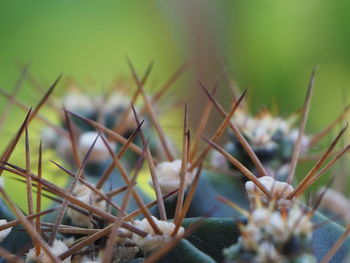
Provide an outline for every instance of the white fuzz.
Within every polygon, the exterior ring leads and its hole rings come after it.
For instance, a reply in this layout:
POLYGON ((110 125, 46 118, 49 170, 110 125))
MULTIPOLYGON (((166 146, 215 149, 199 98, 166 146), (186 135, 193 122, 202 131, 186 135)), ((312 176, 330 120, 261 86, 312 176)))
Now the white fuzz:
MULTIPOLYGON (((90 162, 102 162, 110 158, 110 154, 106 145, 101 137, 102 133, 97 140, 91 153, 89 159, 90 162)), ((97 138, 98 134, 97 132, 86 132, 82 134, 81 134, 78 145, 81 157, 84 158, 96 138, 97 138)), ((108 142, 113 151, 115 151, 116 145, 115 143, 109 142, 108 142)))
MULTIPOLYGON (((254 117, 246 114, 243 110, 238 110, 234 115, 233 119, 236 124, 240 129, 249 139, 253 145, 262 145, 270 141, 272 137, 277 131, 281 132, 282 136, 289 139, 294 143, 297 139, 298 133, 298 129, 293 128, 294 119, 290 120, 283 119, 279 117, 272 116, 269 112, 263 112, 258 115, 254 117)), ((301 144, 301 152, 305 152, 308 148, 310 139, 308 136, 303 136, 301 144)))
POLYGON ((260 227, 261 227, 267 224, 270 219, 270 216, 271 212, 267 209, 263 208, 259 208, 252 211, 251 216, 255 226, 260 227))
POLYGON ((287 215, 282 215, 281 212, 276 210, 272 207, 260 207, 253 210, 248 218, 248 223, 241 228, 242 233, 240 241, 244 249, 250 251, 255 251, 257 254, 257 262, 281 262, 277 259, 282 255, 277 251, 293 236, 298 238, 311 240, 311 236, 313 231, 313 225, 310 217, 311 215, 303 212, 303 209, 299 205, 294 203, 289 211, 285 211, 287 215))
MULTIPOLYGON (((105 105, 105 108, 107 112, 112 112, 117 109, 119 108, 123 108, 125 109, 129 107, 130 105, 130 98, 119 92, 113 92, 109 97, 105 105)), ((132 111, 130 111, 131 117, 133 116, 132 111)))
MULTIPOLYGON (((5 229, 0 231, 0 242, 1 242, 8 236, 12 229, 12 227, 5 229)), ((3 219, 1 219, 0 222, 0 226, 6 224, 7 222, 7 220, 3 219)), ((0 177, 1 181, 2 181, 2 179, 4 178, 0 177)), ((1 184, 3 184, 2 182, 1 184)), ((2 186, 3 188, 3 185, 2 186)))
MULTIPOLYGON (((104 106, 104 109, 107 114, 109 114, 115 118, 119 125, 122 117, 123 115, 123 120, 122 131, 128 131, 132 130, 137 127, 133 112, 130 107, 130 102, 131 104, 130 98, 122 93, 116 92, 114 92, 108 99, 104 106), (124 114, 127 109, 129 109, 127 114, 124 118, 124 114)), ((137 107, 136 110, 138 112, 137 107)))
MULTIPOLYGON (((73 194, 76 198, 101 210, 105 210, 107 205, 105 201, 104 200, 98 201, 96 200, 98 200, 100 196, 95 193, 86 186, 81 184, 80 184, 75 187, 73 194)), ((67 208, 67 214, 71 219, 73 225, 84 227, 88 227, 90 224, 90 219, 88 216, 81 213, 71 208, 67 208)))
MULTIPOLYGON (((310 137, 305 135, 304 135, 301 140, 301 147, 300 149, 301 153, 305 153, 309 147, 310 143, 310 137)), ((296 142, 299 132, 298 129, 293 129, 290 134, 290 139, 294 142, 296 142)))
POLYGON ((280 256, 274 245, 272 243, 265 241, 260 244, 259 244, 258 248, 257 263, 276 262, 280 262, 281 260, 280 256))
POLYGON ((59 156, 65 160, 72 160, 73 158, 73 154, 72 150, 71 141, 66 137, 59 137, 59 141, 56 144, 56 150, 59 156))
MULTIPOLYGON (((162 194, 166 194, 171 192, 179 188, 180 184, 180 173, 182 162, 181 160, 174 160, 176 161, 169 162, 165 162, 159 163, 156 167, 156 173, 161 190, 162 194)), ((185 173, 185 188, 187 188, 187 186, 191 184, 195 176, 196 170, 195 170, 191 172, 187 171, 185 173)), ((189 168, 191 164, 188 164, 187 168, 189 168)), ((150 180, 150 184, 152 185, 152 183, 150 180)))
POLYGON ((297 206, 293 206, 290 210, 288 214, 288 228, 295 234, 301 234, 306 236, 310 238, 313 230, 313 225, 308 214, 297 206))
POLYGON ((69 247, 73 246, 76 241, 77 240, 73 237, 68 237, 70 238, 66 238, 62 240, 67 247, 69 247))
POLYGON ((290 237, 292 233, 296 236, 301 235, 310 238, 313 230, 312 221, 311 223, 310 215, 303 213, 303 211, 298 205, 294 205, 288 213, 286 217, 283 217, 280 212, 275 211, 275 212, 268 211, 267 209, 261 208, 257 209, 253 211, 248 223, 244 228, 244 232, 250 233, 249 238, 250 243, 253 239, 255 243, 259 243, 263 238, 267 239, 272 240, 277 243, 284 242, 290 237), (259 214, 259 216, 255 215, 259 214))
POLYGON ((244 232, 244 236, 242 237, 241 235, 240 239, 242 243, 244 248, 248 250, 253 250, 255 249, 257 244, 263 239, 262 232, 260 228, 253 224, 248 224, 244 229, 242 232, 244 232))
POLYGON ((93 101, 91 97, 78 93, 74 92, 76 93, 71 93, 64 97, 63 100, 63 104, 67 110, 69 110, 73 112, 90 112, 94 110, 95 109, 91 106, 93 105, 93 101))
POLYGON ((226 172, 224 171, 229 171, 229 166, 227 160, 220 152, 216 151, 212 151, 211 157, 210 160, 211 167, 212 167, 220 171, 226 172))
POLYGON ((273 135, 279 129, 283 134, 287 134, 290 130, 290 123, 282 118, 274 117, 268 113, 263 113, 255 117, 247 115, 242 111, 237 111, 234 115, 233 119, 236 124, 242 131, 246 136, 248 136, 252 143, 253 144, 261 145, 269 141, 273 135))
MULTIPOLYGON (((38 257, 36 255, 36 248, 31 248, 27 254, 26 252, 26 262, 31 262, 46 263, 51 262, 51 260, 43 250, 42 251, 41 255, 38 257)), ((57 256, 65 252, 68 248, 63 241, 59 240, 55 240, 52 247, 51 248, 52 253, 57 256)), ((71 261, 71 257, 69 257, 62 261, 64 263, 70 263, 71 261)))
MULTIPOLYGON (((135 234, 131 235, 133 240, 141 250, 146 251, 152 251, 169 242, 173 239, 171 236, 175 228, 175 223, 159 220, 152 216, 153 219, 160 230, 164 234, 160 235, 156 235, 153 230, 153 229, 146 218, 142 220, 136 220, 134 226, 143 231, 149 234, 144 238, 135 234)), ((177 233, 177 236, 182 236, 184 233, 184 228, 180 227, 177 233)))
POLYGON ((54 148, 55 148, 59 138, 58 135, 54 129, 50 127, 46 127, 46 128, 42 130, 41 134, 43 145, 43 149, 54 148))
MULTIPOLYGON (((278 181, 273 178, 269 176, 265 176, 258 179, 266 188, 276 200, 276 204, 277 208, 285 207, 288 208, 293 204, 293 200, 286 199, 294 190, 293 186, 287 183, 278 181)), ((269 201, 266 196, 252 181, 248 181, 245 185, 246 191, 247 189, 248 196, 250 200, 254 200, 256 194, 258 194, 262 202, 267 204, 269 201)), ((250 202, 253 203, 255 202, 250 202)))
POLYGON ((270 217, 269 222, 270 223, 265 226, 267 232, 272 235, 273 238, 272 239, 277 242, 285 241, 288 237, 289 233, 290 233, 286 222, 283 219, 280 213, 278 212, 273 212, 270 217))

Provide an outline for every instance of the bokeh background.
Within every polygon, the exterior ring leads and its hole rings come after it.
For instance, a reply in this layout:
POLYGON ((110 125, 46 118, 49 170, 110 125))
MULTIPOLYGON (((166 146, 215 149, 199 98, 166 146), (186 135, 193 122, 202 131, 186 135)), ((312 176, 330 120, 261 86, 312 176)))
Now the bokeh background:
MULTIPOLYGON (((299 109, 302 105, 312 67, 318 65, 316 84, 307 132, 317 132, 333 120, 343 109, 349 101, 350 69, 350 22, 349 18, 350 2, 342 0, 281 1, 277 0, 255 1, 229 0, 213 1, 209 0, 145 1, 116 1, 112 0, 100 1, 75 0, 47 1, 40 0, 34 1, 2 0, 0 4, 0 88, 11 92, 18 81, 21 66, 30 63, 30 72, 41 83, 48 86, 62 72, 65 79, 72 78, 88 88, 99 90, 106 89, 117 75, 130 75, 125 58, 129 56, 141 74, 152 60, 155 64, 150 79, 149 89, 155 89, 165 82, 175 69, 190 58, 192 62, 191 69, 173 86, 176 93, 189 99, 192 123, 196 122, 196 115, 201 108, 203 95, 195 82, 198 78, 211 87, 218 77, 221 85, 218 95, 227 106, 230 95, 222 68, 223 60, 232 77, 241 89, 248 88, 250 106, 253 113, 265 107, 286 116, 299 109)), ((5 126, 1 127, 1 148, 7 143, 6 139, 16 130, 25 113, 13 108, 5 126)), ((35 104, 40 95, 33 92, 30 82, 26 81, 17 97, 29 105, 35 104)), ((64 94, 64 86, 60 84, 55 93, 64 94)), ((5 107, 7 101, 1 98, 0 107, 5 107)))

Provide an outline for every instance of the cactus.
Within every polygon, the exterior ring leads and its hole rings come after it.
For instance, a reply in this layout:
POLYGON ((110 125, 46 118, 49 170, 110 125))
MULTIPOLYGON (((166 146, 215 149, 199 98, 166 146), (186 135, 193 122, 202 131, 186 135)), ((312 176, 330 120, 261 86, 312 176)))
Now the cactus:
POLYGON ((43 132, 43 143, 39 147, 38 169, 32 170, 30 163, 30 142, 28 129, 30 122, 38 117, 39 110, 48 99, 58 81, 48 91, 38 105, 28 112, 24 121, 1 157, 0 172, 6 171, 12 174, 18 181, 26 184, 28 197, 28 214, 21 211, 12 200, 11 195, 0 185, 1 202, 0 207, 0 255, 3 262, 13 260, 31 262, 224 262, 314 262, 321 261, 344 262, 348 255, 350 241, 347 237, 350 227, 344 228, 318 212, 317 208, 325 191, 315 203, 304 203, 303 193, 341 157, 349 150, 349 146, 336 153, 329 162, 325 164, 346 129, 341 131, 324 154, 300 183, 295 185, 294 176, 300 153, 304 152, 305 140, 304 131, 314 82, 312 76, 302 114, 300 129, 281 134, 279 127, 287 122, 264 115, 275 124, 262 147, 256 145, 260 131, 263 120, 250 119, 253 124, 247 129, 235 124, 239 118, 245 118, 239 107, 245 93, 233 104, 227 113, 210 92, 201 84, 210 99, 206 106, 197 132, 191 138, 188 120, 188 111, 185 103, 182 151, 178 154, 169 145, 169 140, 159 122, 153 105, 162 95, 148 96, 143 89, 149 72, 140 80, 131 63, 129 63, 134 80, 138 89, 133 98, 142 95, 144 104, 136 109, 132 106, 135 100, 111 96, 110 100, 113 105, 104 105, 99 98, 90 98, 83 94, 66 96, 63 110, 59 110, 60 126, 50 124, 50 129, 43 132), (52 162, 69 177, 66 187, 60 187, 45 179, 42 167, 42 146, 53 148, 63 160, 52 162), (208 113, 213 105, 225 117, 215 133, 200 146, 201 135, 206 124, 208 113), (154 201, 136 181, 146 162, 151 177, 150 184, 156 194, 154 201), (9 162, 11 155, 24 133, 26 167, 9 162), (217 168, 204 163, 211 151, 216 153, 231 166, 231 172, 219 172, 217 168), (229 126, 234 133, 234 148, 216 143, 229 126), (272 177, 269 171, 278 169, 285 164, 289 165, 284 178, 272 177), (53 206, 43 211, 40 206, 42 196, 53 199, 53 206), (278 154, 266 159, 267 150, 272 145, 278 147, 278 154), (238 172, 247 179, 242 180, 234 174, 238 172), (34 209, 32 201, 35 197, 37 205, 34 209))

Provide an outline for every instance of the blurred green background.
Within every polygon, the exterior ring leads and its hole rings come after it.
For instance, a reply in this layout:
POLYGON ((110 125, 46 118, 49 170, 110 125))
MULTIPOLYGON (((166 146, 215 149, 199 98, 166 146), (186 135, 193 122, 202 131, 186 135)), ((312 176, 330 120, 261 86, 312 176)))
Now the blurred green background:
MULTIPOLYGON (((175 86, 184 96, 189 97, 192 122, 196 121, 195 116, 203 105, 200 98, 204 98, 196 83, 199 78, 211 87, 217 77, 222 75, 221 61, 224 60, 232 76, 241 88, 249 88, 249 102, 254 113, 262 108, 274 109, 286 116, 301 107, 312 67, 319 64, 311 112, 307 132, 317 132, 333 120, 342 110, 348 101, 350 77, 350 2, 339 0, 281 1, 277 0, 257 1, 228 0, 214 1, 207 0, 149 1, 85 1, 80 0, 42 1, 11 1, 1 0, 0 7, 0 87, 9 91, 14 87, 19 75, 19 65, 30 63, 30 71, 40 82, 50 84, 62 71, 65 78, 72 77, 87 87, 104 90, 117 75, 129 75, 125 58, 126 54, 131 58, 139 72, 143 72, 150 61, 154 60, 155 66, 149 82, 159 87, 177 67, 190 58, 193 62, 191 70, 175 86)), ((17 128, 24 112, 14 110, 2 131, 1 148, 7 143, 6 139, 17 128)), ((18 97, 32 105, 41 96, 34 93, 27 81, 18 97)), ((224 103, 229 103, 227 86, 224 80, 219 95, 224 103)), ((55 93, 63 93, 62 84, 55 93)), ((0 106, 5 105, 5 100, 1 99, 0 106)))
MULTIPOLYGON (((202 57, 202 63, 216 74, 215 66, 205 61, 206 56, 223 56, 233 76, 240 86, 249 89, 253 107, 257 108, 277 103, 283 112, 288 113, 301 105, 312 66, 319 65, 311 122, 312 126, 321 127, 337 114, 341 108, 343 92, 347 93, 350 75, 350 21, 348 17, 350 2, 341 0, 329 1, 279 1, 275 0, 261 1, 211 1, 205 0, 177 1, 9 1, 3 0, 0 5, 0 86, 11 90, 19 74, 18 63, 31 63, 31 72, 39 79, 50 83, 61 71, 66 76, 72 76, 82 83, 92 83, 101 89, 109 84, 116 74, 129 74, 124 56, 129 55, 141 72, 151 60, 155 60, 155 67, 151 78, 153 83, 161 83, 177 67, 196 52, 194 47, 203 46, 202 57), (319 113, 322 108, 322 118, 319 113)), ((24 89, 23 94, 30 97, 31 93, 29 87, 24 89)), ((197 89, 189 84, 186 88, 197 89)))

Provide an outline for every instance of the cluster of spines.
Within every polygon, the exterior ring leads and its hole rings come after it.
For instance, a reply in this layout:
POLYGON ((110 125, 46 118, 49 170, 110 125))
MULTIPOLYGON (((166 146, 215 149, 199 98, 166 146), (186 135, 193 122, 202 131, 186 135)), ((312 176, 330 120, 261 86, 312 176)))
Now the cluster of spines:
MULTIPOLYGON (((146 237, 148 233, 126 222, 138 214, 143 213, 155 235, 164 235, 155 222, 159 219, 153 219, 148 208, 157 203, 160 218, 163 223, 167 220, 167 215, 161 188, 160 188, 155 170, 156 164, 152 157, 147 140, 142 131, 142 123, 133 107, 127 110, 134 110, 137 128, 127 140, 116 132, 78 114, 65 110, 68 133, 60 128, 54 127, 70 138, 74 160, 78 169, 73 173, 57 164, 61 169, 74 178, 66 191, 41 178, 42 171, 40 160, 37 176, 30 170, 30 161, 28 131, 28 125, 48 98, 57 82, 57 80, 49 91, 35 108, 29 112, 22 126, 2 156, 1 174, 5 169, 24 178, 21 180, 27 184, 29 216, 25 216, 13 203, 5 191, 1 189, 2 195, 16 215, 18 220, 11 222, 1 229, 21 223, 30 235, 38 256, 43 249, 49 258, 56 263, 59 259, 48 247, 54 244, 57 232, 81 233, 85 231, 93 234, 74 245, 58 257, 62 259, 66 258, 104 236, 108 236, 103 260, 108 263, 112 256, 114 240, 118 234, 118 229, 122 227, 127 229, 135 235, 146 237), (110 167, 117 166, 125 182, 125 186, 119 189, 114 189, 107 193, 103 193, 100 188, 110 174, 111 168, 102 176, 95 186, 86 181, 84 177, 84 169, 95 144, 100 138, 108 149, 113 161, 110 167), (95 127, 99 131, 98 135, 87 152, 83 161, 80 160, 68 114, 72 115, 95 127), (135 182, 143 159, 147 160, 156 194, 156 202, 145 205, 134 189, 135 182), (68 208, 84 213, 88 212, 86 216, 104 220, 110 224, 100 229, 84 229, 62 225, 62 220, 68 208), (77 183, 85 185, 95 194, 119 211, 116 216, 112 214, 99 209, 86 202, 81 201, 72 194, 77 183), (36 185, 39 201, 43 189, 63 198, 50 197, 61 204, 60 208, 40 212, 40 200, 36 214, 34 214, 32 200, 32 185, 36 185), (23 131, 26 135, 26 169, 7 163, 23 131), (119 160, 128 147, 141 156, 135 167, 134 175, 130 180, 128 173, 119 160), (118 141, 124 145, 116 156, 102 133, 118 141), (53 225, 41 222, 40 216, 58 209, 58 215, 53 225), (129 215, 125 215, 128 202, 132 194, 140 207, 129 215), (113 203, 110 199, 112 195, 122 192, 126 192, 121 207, 113 203), (41 235, 43 225, 45 230, 52 229, 47 244, 41 235), (141 136, 143 149, 132 143, 137 133, 141 136), (31 223, 33 218, 37 218, 35 226, 31 223)), ((171 241, 157 252, 150 255, 145 262, 154 262, 167 252, 182 240, 182 235, 177 236, 190 205, 200 178, 202 164, 211 147, 223 154, 241 173, 254 183, 268 200, 273 200, 272 192, 251 172, 233 156, 228 153, 221 147, 215 143, 225 130, 229 126, 235 134, 252 161, 256 166, 259 176, 268 176, 266 170, 240 131, 231 120, 245 93, 233 105, 228 114, 207 89, 201 84, 211 100, 207 105, 193 143, 194 147, 190 149, 190 135, 188 125, 187 109, 185 105, 185 114, 182 158, 179 173, 179 188, 170 193, 166 197, 177 194, 174 216, 175 229, 169 234, 171 241), (205 139, 208 143, 196 158, 196 152, 198 148, 198 139, 206 124, 212 105, 214 105, 224 117, 224 121, 210 139, 205 139), (186 177, 187 171, 193 172, 197 169, 185 199, 186 177)), ((329 148, 305 178, 295 189, 291 195, 287 197, 289 200, 303 193, 307 187, 323 174, 348 150, 349 146, 340 151, 324 168, 318 171, 332 151, 345 129, 343 129, 329 148)), ((167 145, 166 139, 152 107, 143 89, 144 84, 150 70, 147 70, 146 76, 141 82, 138 78, 131 64, 130 64, 138 90, 134 98, 141 94, 145 102, 145 106, 165 151, 168 161, 173 162, 175 158, 167 145)), ((303 110, 301 125, 291 161, 291 167, 287 178, 288 183, 292 183, 296 166, 299 156, 301 141, 304 131, 310 103, 313 80, 313 76, 308 91, 308 95, 303 110)), ((190 234, 193 229, 189 228, 184 232, 185 236, 190 234)), ((41 160, 41 146, 38 154, 41 160)), ((336 252, 333 248, 330 253, 336 252)), ((210 262, 210 256, 206 260, 210 262)))

